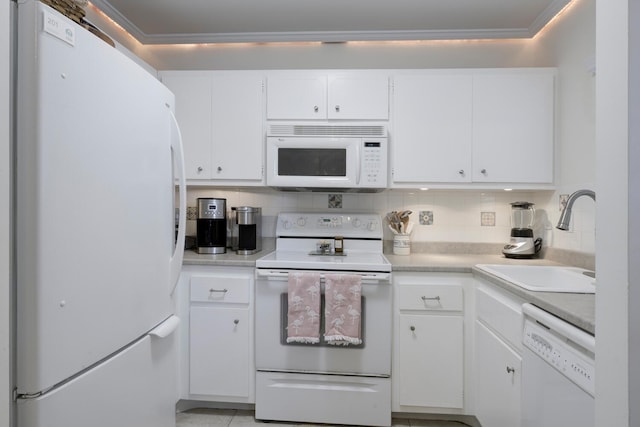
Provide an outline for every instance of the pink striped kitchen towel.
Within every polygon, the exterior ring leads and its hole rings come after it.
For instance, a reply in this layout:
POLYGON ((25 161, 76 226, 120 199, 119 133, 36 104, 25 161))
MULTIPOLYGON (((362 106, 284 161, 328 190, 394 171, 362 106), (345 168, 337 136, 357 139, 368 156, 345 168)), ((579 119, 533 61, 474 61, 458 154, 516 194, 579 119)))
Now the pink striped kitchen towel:
POLYGON ((321 277, 319 273, 297 272, 288 274, 288 314, 287 343, 303 343, 312 344, 319 343, 320 331, 320 279, 321 277))
POLYGON ((328 344, 339 345, 348 345, 353 344, 357 345, 362 343, 361 336, 361 276, 357 275, 341 274, 325 274, 325 330, 324 339, 328 344))

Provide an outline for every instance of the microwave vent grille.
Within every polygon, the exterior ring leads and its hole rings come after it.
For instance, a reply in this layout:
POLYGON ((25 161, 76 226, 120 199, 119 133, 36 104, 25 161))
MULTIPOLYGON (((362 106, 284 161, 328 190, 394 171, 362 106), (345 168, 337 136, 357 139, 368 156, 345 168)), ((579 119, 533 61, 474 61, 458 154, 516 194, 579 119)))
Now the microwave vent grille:
POLYGON ((386 127, 383 125, 306 125, 284 124, 272 124, 269 128, 269 135, 274 136, 307 136, 311 137, 320 136, 345 137, 386 137, 386 127))

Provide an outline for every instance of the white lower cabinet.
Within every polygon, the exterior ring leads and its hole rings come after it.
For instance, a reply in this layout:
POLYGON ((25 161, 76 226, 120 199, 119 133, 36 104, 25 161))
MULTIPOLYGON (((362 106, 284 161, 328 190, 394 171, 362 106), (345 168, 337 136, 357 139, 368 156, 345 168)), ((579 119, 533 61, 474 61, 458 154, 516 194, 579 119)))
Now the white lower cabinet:
POLYGON ((249 341, 250 327, 249 322, 250 316, 247 308, 192 307, 190 315, 190 369, 189 386, 191 394, 222 396, 249 397, 250 373, 248 369, 249 363, 249 341))
POLYGON ((421 412, 465 414, 465 387, 468 381, 466 374, 472 357, 465 348, 472 348, 468 341, 472 337, 465 333, 465 324, 469 321, 464 309, 467 298, 471 298, 472 292, 468 292, 470 284, 470 276, 462 274, 418 273, 394 273, 394 352, 392 378, 392 407, 394 412, 421 412))
POLYGON ((252 268, 234 268, 203 266, 184 266, 181 279, 183 310, 188 310, 188 329, 183 340, 183 350, 181 368, 183 383, 181 389, 182 399, 243 403, 255 403, 255 380, 253 311, 254 279, 252 268))
POLYGON ((463 319, 460 315, 446 316, 406 315, 399 315, 399 353, 402 358, 402 362, 397 373, 400 384, 398 400, 404 405, 415 406, 445 407, 463 408, 463 319))
POLYGON ((476 369, 477 380, 476 415, 483 427, 515 427, 520 426, 520 401, 521 395, 520 390, 522 357, 512 349, 480 322, 476 323, 476 355, 478 362, 476 369))
POLYGON ((479 279, 476 294, 476 307, 477 317, 475 328, 476 416, 483 427, 519 427, 521 423, 521 401, 522 327, 523 318, 521 306, 525 301, 510 293, 479 279))

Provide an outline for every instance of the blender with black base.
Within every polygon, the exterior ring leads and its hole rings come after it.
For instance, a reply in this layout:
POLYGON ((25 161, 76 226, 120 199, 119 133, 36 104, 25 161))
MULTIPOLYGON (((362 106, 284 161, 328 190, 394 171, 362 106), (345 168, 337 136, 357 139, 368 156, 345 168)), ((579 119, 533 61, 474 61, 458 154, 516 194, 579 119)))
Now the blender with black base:
POLYGON ((511 239, 509 244, 505 245, 502 252, 508 258, 532 258, 540 251, 542 244, 542 238, 534 238, 533 226, 535 214, 534 203, 526 202, 511 202, 512 209, 511 216, 511 239))

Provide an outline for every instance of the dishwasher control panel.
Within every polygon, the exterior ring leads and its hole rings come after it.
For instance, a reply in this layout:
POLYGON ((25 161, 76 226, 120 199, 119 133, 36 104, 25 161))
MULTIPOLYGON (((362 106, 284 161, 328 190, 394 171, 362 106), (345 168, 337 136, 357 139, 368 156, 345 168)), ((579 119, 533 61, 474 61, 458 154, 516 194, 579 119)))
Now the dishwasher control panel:
POLYGON ((524 345, 589 394, 594 396, 595 384, 594 355, 568 338, 559 334, 544 324, 533 319, 525 318, 523 333, 523 341, 524 345))

